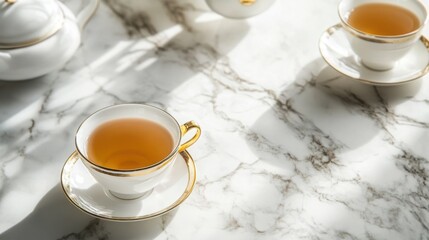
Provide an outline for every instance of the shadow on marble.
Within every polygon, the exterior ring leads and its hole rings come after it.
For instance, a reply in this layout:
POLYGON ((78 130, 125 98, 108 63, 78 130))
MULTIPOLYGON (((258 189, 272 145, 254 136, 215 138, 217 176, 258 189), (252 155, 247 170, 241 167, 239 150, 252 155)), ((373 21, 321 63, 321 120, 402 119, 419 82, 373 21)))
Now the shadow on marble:
POLYGON ((5 240, 30 239, 55 239, 63 235, 66 228, 70 232, 82 229, 93 219, 87 215, 84 214, 70 204, 62 191, 61 186, 57 184, 42 198, 31 213, 27 217, 17 224, 0 235, 0 239, 5 240))
MULTIPOLYGON (((18 82, 0 82, 0 128, 4 128, 4 140, 10 148, 1 159, 15 159, 17 154, 11 154, 12 148, 22 155, 31 152, 32 156, 25 161, 40 156, 41 163, 46 164, 47 160, 57 158, 59 153, 53 153, 51 144, 62 149, 67 145, 67 150, 60 153, 66 157, 72 150, 72 142, 74 131, 82 120, 91 113, 103 107, 114 104, 133 102, 138 103, 149 103, 166 109, 171 105, 180 105, 181 97, 187 97, 183 90, 173 91, 198 74, 209 75, 212 67, 240 42, 249 30, 249 25, 244 21, 235 21, 219 18, 198 20, 198 17, 207 11, 190 1, 109 1, 112 5, 127 2, 138 3, 139 7, 128 8, 122 12, 118 8, 114 14, 107 6, 108 1, 102 3, 98 12, 86 28, 82 46, 76 55, 62 70, 34 80, 18 82), (168 104, 174 100, 176 104, 168 104), (191 29, 181 26, 188 25, 191 29)), ((207 79, 201 76, 197 81, 207 79)), ((201 86, 190 85, 186 88, 201 86)))
MULTIPOLYGON (((114 24, 119 25, 127 34, 103 39, 88 39, 85 43, 84 48, 90 48, 91 54, 85 54, 85 60, 86 64, 81 66, 82 69, 89 67, 94 82, 100 85, 105 93, 114 97, 116 103, 127 102, 155 102, 163 104, 168 103, 171 97, 171 92, 190 79, 199 74, 209 74, 210 69, 239 43, 249 30, 249 25, 244 21, 234 21, 218 17, 214 18, 204 18, 207 11, 196 3, 188 1, 106 1, 103 5, 104 11, 116 16, 114 24)), ((93 25, 107 21, 107 16, 95 17, 93 25)), ((110 29, 100 29, 100 34, 109 34, 110 29)), ((89 26, 90 33, 97 30, 93 27, 89 26)))
MULTIPOLYGON (((251 131, 256 137, 248 138, 248 144, 260 158, 270 161, 267 153, 287 155, 293 160, 305 158, 318 170, 337 163, 338 155, 360 147, 369 143, 372 139, 386 131, 389 125, 394 124, 394 107, 418 93, 421 85, 421 79, 401 86, 383 87, 370 86, 347 78, 330 67, 321 59, 316 59, 305 66, 296 76, 296 80, 285 89, 276 97, 274 105, 257 119, 251 127, 251 131)), ((273 160, 272 164, 280 166, 284 164, 273 160)))
POLYGON ((0 81, 0 125, 11 117, 28 107, 30 105, 39 102, 39 100, 43 99, 44 94, 49 91, 49 84, 53 79, 55 74, 51 74, 46 76, 24 81, 0 81))
POLYGON ((143 221, 137 222, 122 222, 102 221, 102 223, 109 237, 108 239, 121 239, 125 240, 136 239, 153 239, 158 238, 159 235, 165 234, 165 231, 170 223, 174 219, 178 209, 175 209, 168 213, 159 217, 143 221))
MULTIPOLYGON (((99 100, 106 97, 111 99, 101 106, 127 102, 156 103, 163 105, 168 103, 172 91, 199 73, 209 74, 211 66, 213 66, 239 43, 249 30, 249 25, 244 21, 235 21, 218 17, 209 11, 204 2, 186 1, 147 1, 106 1, 102 3, 98 12, 88 25, 85 31, 82 46, 74 58, 60 71, 34 80, 18 82, 0 82, 0 113, 0 123, 12 117, 32 104, 40 104, 52 99, 62 103, 56 110, 66 114, 63 110, 85 101, 87 105, 91 102, 100 102, 99 100), (124 32, 118 35, 119 28, 124 32), (207 13, 210 18, 204 18, 207 13)), ((63 0, 68 6, 75 1, 63 0)))
POLYGON ((172 211, 165 215, 156 218, 138 222, 125 222, 125 223, 100 220, 92 217, 75 208, 66 198, 61 188, 60 184, 57 184, 42 198, 33 211, 23 220, 0 235, 0 239, 5 240, 30 239, 57 239, 61 240, 84 239, 140 239, 143 237, 146 239, 154 239, 167 227, 176 214, 177 210, 172 211))
POLYGON ((408 83, 394 86, 375 86, 364 84, 341 74, 328 65, 325 65, 316 76, 316 82, 318 87, 322 90, 335 95, 339 93, 341 97, 341 91, 347 94, 352 94, 362 96, 364 101, 371 105, 386 104, 390 106, 394 106, 411 98, 419 92, 422 85, 422 78, 412 81, 408 83))

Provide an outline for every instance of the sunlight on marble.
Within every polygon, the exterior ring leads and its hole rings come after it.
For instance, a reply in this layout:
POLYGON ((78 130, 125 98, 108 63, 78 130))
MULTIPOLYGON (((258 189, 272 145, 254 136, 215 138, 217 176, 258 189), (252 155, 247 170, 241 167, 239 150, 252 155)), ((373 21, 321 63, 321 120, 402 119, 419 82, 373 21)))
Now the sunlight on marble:
MULTIPOLYGON (((428 188, 429 174, 428 149, 429 135, 429 86, 427 76, 408 85, 383 88, 365 85, 343 76, 328 66, 320 56, 318 42, 323 31, 339 21, 336 10, 339 0, 277 1, 267 12, 250 19, 238 21, 224 18, 210 11, 203 1, 149 0, 103 0, 97 13, 86 28, 81 47, 72 60, 62 69, 39 79, 17 83, 0 83, 0 239, 56 239, 61 240, 84 239, 320 239, 426 239, 429 234, 428 188), (117 223, 93 219, 72 206, 65 197, 59 184, 60 172, 65 160, 74 150, 74 134, 81 121, 95 111, 106 106, 128 102, 152 104, 167 110, 181 123, 191 120, 198 122, 203 130, 201 139, 189 149, 197 168, 197 181, 191 196, 176 210, 159 218, 137 223, 117 223)), ((65 0, 66 4, 77 4, 74 0, 65 0)))

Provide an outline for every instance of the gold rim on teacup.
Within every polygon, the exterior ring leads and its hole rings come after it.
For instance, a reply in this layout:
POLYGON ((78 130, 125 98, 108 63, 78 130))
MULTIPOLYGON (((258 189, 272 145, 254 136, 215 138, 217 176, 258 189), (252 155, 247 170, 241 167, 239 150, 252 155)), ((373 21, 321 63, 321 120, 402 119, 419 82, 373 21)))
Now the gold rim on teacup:
POLYGON ((424 21, 421 22, 419 28, 411 32, 405 34, 392 36, 379 35, 375 34, 370 34, 362 31, 350 25, 344 15, 341 11, 341 5, 344 1, 339 4, 337 9, 341 22, 341 24, 346 31, 359 38, 364 40, 373 42, 378 43, 401 43, 409 41, 415 37, 414 35, 416 34, 424 28, 428 20, 428 13, 426 7, 420 0, 415 1, 420 5, 422 10, 424 11, 425 17, 424 21))
POLYGON ((149 174, 161 169, 167 165, 180 153, 184 151, 198 140, 201 134, 201 130, 200 126, 193 121, 189 121, 182 125, 180 125, 177 121, 172 115, 160 108, 153 106, 145 104, 120 104, 106 107, 98 110, 90 115, 81 123, 76 132, 75 145, 77 152, 81 159, 82 159, 95 171, 113 176, 126 177, 141 176, 149 174), (160 111, 167 115, 170 119, 174 121, 178 129, 180 129, 180 132, 176 146, 173 149, 168 156, 154 164, 141 168, 127 170, 113 169, 102 166, 96 164, 91 161, 84 155, 79 147, 77 136, 81 128, 86 121, 95 115, 101 112, 114 107, 127 106, 144 106, 155 110, 160 111), (187 141, 181 144, 182 137, 191 129, 195 129, 196 131, 195 135, 187 141))
MULTIPOLYGON (((424 76, 429 72, 429 63, 421 70, 415 74, 408 78, 403 79, 397 82, 387 82, 385 83, 367 79, 360 77, 354 77, 348 74, 339 66, 332 62, 326 54, 322 49, 323 39, 325 35, 331 37, 337 32, 343 30, 345 31, 342 24, 338 23, 338 24, 332 26, 325 30, 325 32, 323 33, 319 42, 319 51, 322 57, 328 65, 332 67, 336 71, 341 74, 345 76, 358 81, 362 83, 371 85, 380 86, 395 86, 411 82, 424 76)), ((422 35, 419 40, 424 46, 429 54, 429 40, 422 35)))

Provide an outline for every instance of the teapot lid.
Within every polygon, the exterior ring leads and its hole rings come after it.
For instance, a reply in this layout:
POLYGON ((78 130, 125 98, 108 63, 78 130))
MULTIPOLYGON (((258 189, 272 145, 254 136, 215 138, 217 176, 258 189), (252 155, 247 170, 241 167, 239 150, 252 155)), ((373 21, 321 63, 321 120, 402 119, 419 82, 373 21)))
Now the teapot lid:
POLYGON ((0 49, 8 49, 24 47, 36 44, 48 38, 56 33, 62 27, 64 20, 64 14, 56 0, 0 0, 0 49))

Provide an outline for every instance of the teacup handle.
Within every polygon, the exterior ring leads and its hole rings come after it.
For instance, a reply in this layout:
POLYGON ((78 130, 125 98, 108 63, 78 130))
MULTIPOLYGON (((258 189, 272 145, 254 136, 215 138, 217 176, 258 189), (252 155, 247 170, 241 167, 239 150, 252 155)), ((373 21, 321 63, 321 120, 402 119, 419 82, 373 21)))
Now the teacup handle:
POLYGON ((184 136, 188 131, 192 129, 196 129, 196 133, 195 134, 191 139, 184 143, 179 146, 179 150, 177 151, 181 152, 185 150, 196 142, 199 138, 201 134, 201 130, 200 126, 193 121, 190 121, 180 126, 181 134, 181 136, 184 136))

